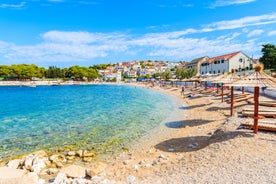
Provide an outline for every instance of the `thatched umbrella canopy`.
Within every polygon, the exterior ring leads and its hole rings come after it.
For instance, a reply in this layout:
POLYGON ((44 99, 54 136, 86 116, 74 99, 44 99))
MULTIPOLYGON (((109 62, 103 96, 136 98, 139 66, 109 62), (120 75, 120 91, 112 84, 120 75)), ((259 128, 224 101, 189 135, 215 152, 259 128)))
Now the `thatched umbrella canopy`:
POLYGON ((260 87, 275 88, 276 88, 276 79, 268 75, 263 72, 263 65, 257 65, 255 68, 255 72, 254 72, 249 75, 245 77, 240 80, 233 82, 230 84, 228 84, 232 87, 235 86, 250 87, 254 87, 254 129, 254 133, 256 133, 257 135, 258 129, 258 121, 259 117, 258 113, 259 109, 259 93, 260 87))
MULTIPOLYGON (((235 72, 232 68, 231 74, 227 75, 228 76, 222 75, 220 79, 214 80, 213 83, 222 83, 221 89, 222 103, 224 100, 224 94, 223 85, 226 84, 226 85, 232 82, 239 80, 241 78, 237 75, 236 74, 235 72)), ((231 97, 233 96, 233 92, 234 88, 232 86, 231 88, 231 97)), ((232 113, 231 114, 232 116, 232 113)))
MULTIPOLYGON (((187 79, 182 79, 181 81, 186 83, 187 82, 194 82, 196 84, 201 82, 201 78, 199 77, 195 77, 197 76, 187 79)), ((194 86, 197 87, 197 85, 194 86)), ((186 84, 185 85, 186 87, 186 84)))
POLYGON ((219 93, 219 83, 220 83, 222 82, 218 82, 222 80, 226 77, 224 74, 221 74, 217 76, 212 78, 211 83, 216 84, 217 88, 217 93, 219 93))

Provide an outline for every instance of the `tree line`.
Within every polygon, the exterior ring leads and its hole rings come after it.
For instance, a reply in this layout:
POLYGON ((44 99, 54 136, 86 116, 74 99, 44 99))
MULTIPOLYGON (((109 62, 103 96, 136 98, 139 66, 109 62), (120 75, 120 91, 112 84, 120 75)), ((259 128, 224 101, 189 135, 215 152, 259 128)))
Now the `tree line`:
POLYGON ((97 66, 85 67, 77 66, 72 66, 68 68, 59 68, 55 66, 51 66, 47 69, 43 67, 39 67, 34 64, 26 65, 28 64, 19 64, 15 65, 0 65, 0 77, 1 77, 8 80, 28 80, 35 77, 36 78, 61 78, 66 79, 71 78, 75 80, 92 80, 97 78, 98 77, 98 73, 96 68, 99 68, 106 67, 101 65, 97 66))

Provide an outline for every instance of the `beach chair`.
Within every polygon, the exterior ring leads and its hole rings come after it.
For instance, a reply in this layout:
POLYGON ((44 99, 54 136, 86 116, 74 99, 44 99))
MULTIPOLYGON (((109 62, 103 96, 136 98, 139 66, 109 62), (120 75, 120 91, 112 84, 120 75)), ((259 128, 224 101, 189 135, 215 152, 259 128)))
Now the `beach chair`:
MULTIPOLYGON (((268 100, 259 100, 259 105, 264 106, 272 107, 276 107, 276 101, 268 100)), ((254 106, 254 100, 248 100, 248 102, 247 100, 248 104, 253 104, 254 106)))
MULTIPOLYGON (((258 129, 261 130, 273 131, 276 132, 276 119, 266 118, 264 119, 260 119, 258 122, 258 129)), ((253 120, 249 120, 245 122, 241 124, 241 125, 251 129, 254 129, 254 122, 253 120)))

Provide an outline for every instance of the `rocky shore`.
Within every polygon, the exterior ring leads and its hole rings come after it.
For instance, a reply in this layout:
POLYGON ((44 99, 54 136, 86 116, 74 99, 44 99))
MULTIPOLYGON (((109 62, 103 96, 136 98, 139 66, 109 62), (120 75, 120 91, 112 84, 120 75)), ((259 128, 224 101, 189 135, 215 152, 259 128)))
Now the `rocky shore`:
POLYGON ((239 111, 246 103, 245 101, 235 105, 235 112, 234 116, 230 117, 230 104, 220 102, 220 98, 212 95, 204 94, 197 94, 192 98, 187 98, 190 91, 186 90, 184 96, 181 96, 179 88, 161 88, 157 86, 152 90, 159 90, 179 98, 180 108, 182 111, 179 116, 155 129, 149 134, 141 138, 137 143, 124 152, 110 160, 103 162, 98 162, 94 161, 95 154, 88 150, 69 150, 65 153, 58 153, 49 155, 41 150, 25 156, 19 159, 12 160, 3 164, 0 168, 0 183, 3 184, 17 183, 40 184, 44 183, 67 184, 122 183, 150 183, 154 184, 179 183, 276 183, 276 134, 271 132, 265 132, 261 131, 256 135, 250 130, 241 127, 241 122, 249 120, 246 118, 239 117, 239 111))

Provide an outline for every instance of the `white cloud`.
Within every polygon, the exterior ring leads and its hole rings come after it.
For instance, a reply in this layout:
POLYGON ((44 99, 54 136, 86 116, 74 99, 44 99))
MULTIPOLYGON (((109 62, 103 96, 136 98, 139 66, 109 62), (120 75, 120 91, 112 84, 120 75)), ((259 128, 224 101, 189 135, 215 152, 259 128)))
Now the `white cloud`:
POLYGON ((26 2, 21 2, 18 4, 0 4, 0 8, 12 8, 19 9, 25 6, 26 2))
POLYGON ((47 62, 51 61, 55 62, 80 61, 86 61, 93 58, 99 58, 104 57, 113 53, 121 53, 127 50, 128 47, 125 39, 126 35, 122 34, 114 33, 107 34, 99 33, 77 32, 50 31, 49 31, 41 35, 41 37, 44 41, 42 43, 35 45, 30 45, 20 46, 10 43, 4 42, 0 42, 0 53, 3 53, 5 58, 14 62, 18 61, 25 62, 47 62))
POLYGON ((247 37, 251 37, 261 35, 264 31, 265 30, 258 29, 256 30, 250 31, 247 36, 247 37))
POLYGON ((54 32, 48 32, 42 35, 42 39, 46 39, 45 42, 36 45, 26 46, 20 46, 13 44, 2 42, 0 42, 0 53, 7 59, 14 62, 28 63, 37 62, 68 62, 72 61, 77 62, 84 62, 96 58, 100 58, 111 57, 115 54, 124 55, 129 54, 132 58, 142 53, 147 57, 151 57, 170 58, 182 60, 185 58, 194 58, 203 55, 211 55, 227 53, 239 50, 247 51, 251 52, 258 49, 256 41, 248 41, 245 43, 240 43, 235 40, 239 35, 239 33, 235 33, 221 36, 215 39, 209 39, 205 37, 199 38, 192 38, 180 36, 176 38, 174 33, 170 34, 163 34, 159 33, 153 34, 147 34, 140 37, 136 37, 128 35, 115 33, 108 34, 90 33, 79 33, 80 38, 77 38, 78 33, 78 32, 60 32, 59 36, 64 35, 64 39, 56 36, 48 38, 54 32), (71 34, 75 38, 79 41, 72 42, 69 34, 71 34), (88 38, 88 42, 84 41, 83 37, 88 38), (93 36, 90 38, 90 34, 93 36))
POLYGON ((268 14, 257 16, 251 16, 245 17, 238 19, 235 20, 221 21, 213 23, 205 27, 212 29, 219 30, 221 30, 232 29, 248 27, 249 26, 263 25, 267 24, 271 24, 276 23, 276 13, 272 13, 274 14, 268 14))
POLYGON ((255 1, 257 0, 217 0, 215 3, 210 6, 210 8, 214 8, 224 6, 228 6, 237 4, 241 4, 250 3, 255 1))
POLYGON ((268 36, 272 36, 276 35, 276 30, 274 31, 270 31, 268 34, 268 36))
POLYGON ((179 31, 166 32, 158 33, 154 33, 146 34, 145 36, 151 37, 151 35, 154 35, 154 37, 162 37, 175 38, 191 34, 193 34, 211 32, 222 30, 228 30, 242 28, 242 31, 246 33, 249 31, 248 27, 255 26, 259 25, 274 24, 276 23, 276 13, 272 13, 274 14, 266 14, 258 16, 252 16, 244 17, 239 19, 222 21, 212 23, 208 25, 203 26, 203 28, 199 29, 195 29, 191 28, 179 31))
MULTIPOLYGON (((276 14, 265 15, 246 17, 235 20, 215 22, 198 29, 189 28, 184 30, 168 32, 151 33, 140 35, 134 35, 116 32, 112 33, 96 33, 81 31, 61 31, 55 30, 46 32, 40 35, 43 42, 33 45, 18 45, 0 41, 0 56, 6 58, 8 61, 25 63, 40 62, 85 62, 101 58, 114 58, 114 56, 128 56, 132 58, 143 56, 144 57, 152 57, 171 60, 182 60, 189 57, 190 59, 204 55, 208 55, 213 56, 241 50, 250 54, 260 50, 260 44, 257 37, 253 39, 244 41, 242 37, 246 36, 251 37, 259 35, 263 33, 264 29, 259 29, 249 32, 249 26, 265 24, 271 24, 276 22, 276 14), (208 32, 215 32, 219 35, 215 38, 208 37, 211 34, 201 34, 208 32), (229 32, 225 34, 219 30, 227 30, 233 30, 229 32), (241 28, 238 30, 234 29, 241 28)), ((275 35, 276 31, 270 31, 269 35, 275 35)))
POLYGON ((99 43, 111 42, 124 40, 127 35, 116 33, 105 34, 103 33, 92 33, 80 31, 73 32, 57 31, 50 31, 41 35, 42 38, 47 42, 56 42, 65 43, 80 44, 99 43))
POLYGON ((51 31, 47 32, 42 35, 41 35, 44 40, 51 42, 55 42, 80 43, 88 43, 97 41, 96 35, 86 32, 73 32, 55 31, 51 31))

